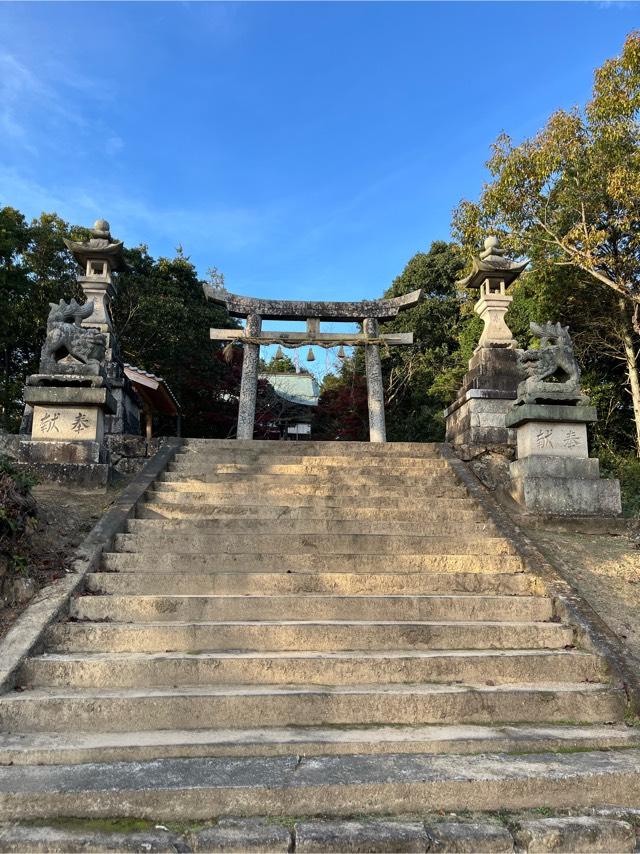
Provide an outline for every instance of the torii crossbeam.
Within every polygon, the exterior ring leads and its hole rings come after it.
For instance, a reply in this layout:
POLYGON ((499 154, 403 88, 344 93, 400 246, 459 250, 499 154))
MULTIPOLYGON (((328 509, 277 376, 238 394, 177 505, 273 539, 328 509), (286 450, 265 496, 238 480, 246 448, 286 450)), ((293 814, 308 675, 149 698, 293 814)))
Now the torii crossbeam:
POLYGON ((203 287, 206 298, 226 307, 231 316, 246 318, 246 327, 240 330, 210 329, 210 338, 217 341, 242 341, 244 348, 237 431, 237 439, 253 439, 260 345, 277 344, 285 346, 298 346, 306 344, 364 346, 368 393, 370 442, 386 442, 384 394, 379 349, 379 345, 405 345, 413 343, 413 333, 379 333, 379 321, 393 318, 401 311, 418 305, 424 293, 420 290, 396 298, 355 302, 337 302, 270 300, 240 296, 206 283, 203 287), (283 331, 261 332, 262 320, 306 320, 306 332, 289 332, 283 331), (320 321, 358 322, 362 324, 362 332, 353 334, 325 333, 320 331, 320 321))

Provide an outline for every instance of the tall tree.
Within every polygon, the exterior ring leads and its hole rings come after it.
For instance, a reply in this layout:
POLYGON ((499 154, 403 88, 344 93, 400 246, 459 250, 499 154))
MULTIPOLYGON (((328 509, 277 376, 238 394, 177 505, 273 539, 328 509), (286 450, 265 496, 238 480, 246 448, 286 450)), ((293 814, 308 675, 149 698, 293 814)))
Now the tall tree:
POLYGON ((411 347, 393 347, 383 354, 388 437, 397 441, 426 441, 443 439, 445 423, 441 412, 451 401, 457 389, 463 371, 459 337, 465 324, 461 310, 461 300, 455 285, 464 267, 464 257, 456 245, 436 240, 427 252, 418 252, 384 294, 388 298, 403 295, 419 288, 424 289, 425 299, 417 306, 398 315, 395 319, 384 324, 383 331, 413 331, 415 344, 411 347))
POLYGON ((592 97, 583 109, 555 112, 537 135, 516 145, 506 133, 497 139, 488 166, 492 179, 485 185, 478 203, 463 201, 454 214, 454 231, 466 247, 477 249, 486 233, 502 233, 504 240, 517 253, 531 257, 534 267, 569 266, 580 275, 575 281, 589 289, 593 300, 607 304, 602 337, 615 344, 618 357, 623 359, 632 402, 636 447, 640 454, 640 378, 638 368, 640 288, 640 33, 633 33, 626 39, 621 55, 606 62, 595 73, 592 97))
POLYGON ((117 299, 113 306, 113 315, 123 360, 165 377, 182 407, 185 433, 192 436, 227 436, 230 425, 232 389, 239 380, 237 358, 228 363, 221 356, 221 347, 210 340, 209 329, 213 327, 233 327, 237 325, 228 315, 225 309, 204 298, 201 282, 191 261, 179 249, 174 259, 162 258, 156 260, 150 256, 146 246, 128 249, 125 254, 130 271, 119 274, 117 299))
POLYGON ((25 377, 37 369, 40 351, 45 334, 49 303, 81 294, 75 280, 75 263, 63 244, 62 237, 82 239, 88 235, 86 230, 76 226, 70 226, 56 214, 46 213, 28 223, 20 212, 10 207, 0 208, 0 351, 2 358, 0 369, 0 381, 2 388, 2 424, 6 430, 15 430, 19 424, 22 407, 21 393, 25 377))

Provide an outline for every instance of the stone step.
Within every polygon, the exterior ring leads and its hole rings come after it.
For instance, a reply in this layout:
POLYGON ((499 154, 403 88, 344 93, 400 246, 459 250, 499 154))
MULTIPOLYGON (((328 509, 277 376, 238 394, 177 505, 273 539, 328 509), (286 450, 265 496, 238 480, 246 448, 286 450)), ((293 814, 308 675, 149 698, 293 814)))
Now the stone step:
POLYGON ((479 538, 486 535, 496 536, 496 527, 488 521, 446 520, 435 520, 423 515, 422 521, 391 520, 333 519, 314 518, 310 519, 257 519, 237 517, 232 518, 152 519, 131 519, 127 524, 127 533, 175 533, 185 537, 201 532, 210 533, 231 532, 235 534, 247 532, 265 534, 284 529, 290 534, 302 535, 331 534, 378 534, 453 535, 479 538))
POLYGON ((229 472, 184 470, 163 472, 157 479, 158 484, 188 484, 187 488, 207 488, 221 484, 233 488, 245 485, 250 488, 257 488, 269 491, 273 489, 285 490, 312 486, 317 490, 346 491, 350 494, 364 490, 382 490, 386 494, 414 492, 422 494, 431 487, 444 490, 450 487, 461 487, 460 483, 450 469, 438 469, 431 473, 394 474, 386 471, 352 472, 347 470, 335 472, 304 472, 278 473, 264 472, 251 466, 244 472, 229 472))
POLYGON ((177 569, 163 571, 151 570, 139 572, 140 555, 114 554, 105 556, 105 562, 119 572, 101 572, 88 574, 86 584, 89 592, 118 595, 196 595, 219 594, 236 595, 333 593, 344 595, 392 595, 478 593, 512 595, 543 595, 545 591, 543 583, 537 576, 520 572, 408 572, 403 573, 293 572, 217 572, 204 573, 184 571, 177 569))
POLYGON ((168 596, 81 596, 72 600, 70 618, 81 621, 142 622, 180 621, 191 622, 249 620, 374 620, 379 619, 405 621, 446 621, 545 622, 553 617, 552 600, 544 597, 467 595, 439 596, 417 596, 399 595, 393 596, 293 595, 183 595, 168 596))
POLYGON ((97 763, 22 767, 18 775, 12 767, 0 768, 0 819, 13 821, 51 816, 116 817, 133 815, 154 820, 189 821, 227 815, 310 815, 398 814, 469 810, 480 811, 546 807, 563 808, 582 807, 606 800, 608 804, 632 807, 640 805, 640 750, 629 749, 609 752, 595 751, 564 754, 547 753, 518 755, 491 753, 472 755, 403 754, 309 757, 293 753, 284 757, 172 758, 130 763, 97 763))
POLYGON ((303 495, 269 493, 250 491, 245 493, 227 494, 224 490, 217 493, 199 490, 182 492, 172 489, 170 484, 159 484, 146 493, 146 502, 157 504, 178 504, 180 508, 197 507, 208 509, 212 506, 220 508, 220 512, 230 506, 234 508, 284 506, 294 510, 310 508, 324 516, 324 510, 347 512, 352 508, 362 508, 373 513, 375 518, 378 512, 388 508, 397 513, 411 512, 423 515, 432 511, 454 518, 460 510, 478 510, 478 505, 469 497, 459 493, 453 497, 443 496, 437 492, 424 496, 412 494, 392 496, 385 492, 384 496, 360 494, 356 497, 339 492, 334 495, 317 496, 313 492, 303 495))
POLYGON ((354 442, 323 442, 319 441, 289 442, 262 440, 236 440, 184 439, 181 453, 196 454, 204 456, 215 455, 221 452, 228 452, 246 455, 249 460, 262 455, 282 454, 326 456, 347 456, 356 457, 360 455, 371 458, 402 456, 439 458, 439 443, 390 442, 384 443, 354 442))
POLYGON ((486 515, 470 502, 457 502, 454 509, 440 503, 431 507, 428 512, 408 506, 384 505, 380 507, 356 504, 331 506, 307 505, 252 504, 248 503, 220 504, 213 502, 183 503, 174 501, 151 500, 140 506, 137 511, 139 519, 168 518, 233 520, 238 519, 248 520, 295 521, 303 520, 318 521, 346 520, 379 523, 395 520, 402 522, 423 523, 427 520, 435 522, 448 522, 459 524, 469 521, 486 521, 486 515))
POLYGON ((114 539, 114 550, 121 552, 159 551, 186 554, 222 555, 235 554, 253 555, 276 554, 293 554, 298 556, 303 554, 377 556, 464 554, 499 556, 513 554, 516 549, 507 538, 486 536, 478 537, 389 535, 383 534, 314 534, 310 535, 281 533, 273 534, 248 533, 241 537, 224 533, 192 532, 188 536, 163 530, 130 534, 117 534, 114 539))
POLYGON ((234 684, 274 684, 339 685, 389 683, 439 683, 446 682, 488 684, 559 682, 604 682, 607 676, 606 663, 598 656, 573 650, 501 650, 412 651, 384 651, 308 652, 222 653, 93 653, 45 654, 26 660, 18 684, 31 687, 112 688, 129 688, 234 684))
POLYGON ((304 650, 329 651, 363 649, 392 650, 413 649, 557 649, 573 645, 573 628, 557 623, 458 622, 320 621, 279 621, 270 622, 230 621, 191 623, 100 623, 70 622, 53 625, 46 633, 47 649, 52 652, 137 652, 241 650, 250 651, 304 650))
POLYGON ((454 480, 430 479, 419 484, 410 485, 403 479, 388 484, 383 476, 377 484, 369 480, 361 485, 346 480, 343 484, 311 478, 311 482, 301 482, 302 478, 294 477, 289 484, 282 481, 285 476, 272 476, 266 481, 241 477, 235 480, 230 476, 218 478, 213 482, 181 478, 173 482, 160 479, 156 481, 150 494, 155 499, 160 495, 174 493, 195 500, 194 496, 205 495, 214 497, 225 496, 229 498, 237 496, 250 496, 253 503, 271 503, 277 498, 279 503, 291 502, 295 504, 306 503, 300 500, 307 497, 316 500, 322 497, 343 503, 348 500, 355 502, 365 498, 376 502, 403 499, 416 505, 428 507, 435 499, 466 498, 467 493, 464 487, 454 480))
POLYGON ((338 725, 411 724, 580 723, 623 722, 625 692, 599 683, 513 683, 501 686, 422 684, 408 685, 392 684, 333 686, 296 686, 230 685, 201 687, 125 689, 32 689, 0 697, 0 729, 14 732, 88 730, 118 731, 185 728, 240 728, 338 725))
POLYGON ((204 459, 187 454, 178 454, 167 470, 171 472, 181 472, 186 474, 199 470, 208 473, 221 472, 279 474, 305 474, 313 472, 321 472, 329 476, 334 474, 349 473, 359 475, 386 472, 390 474, 407 473, 414 476, 418 473, 429 473, 450 470, 447 462, 440 458, 418 458, 410 457, 387 459, 383 458, 373 459, 362 457, 354 459, 344 456, 313 456, 273 455, 250 462, 243 462, 241 458, 237 461, 219 461, 215 458, 204 459))
POLYGON ((515 555, 443 554, 402 554, 391 557, 385 554, 315 554, 311 553, 237 554, 227 553, 204 554, 181 552, 169 552, 165 544, 155 552, 151 549, 138 552, 116 552, 103 554, 102 565, 106 571, 166 571, 215 572, 231 572, 237 570, 245 572, 302 573, 313 571, 324 573, 395 573, 399 574, 421 570, 427 572, 523 572, 523 560, 515 555))
POLYGON ((179 492, 150 489, 145 496, 145 504, 186 513, 195 513, 204 517, 210 513, 221 514, 261 514, 265 512, 271 515, 275 508, 285 508, 285 514, 299 514, 325 517, 329 514, 343 516, 353 510, 353 519, 404 519, 423 518, 433 512, 435 519, 458 519, 462 510, 469 514, 479 514, 479 518, 486 518, 477 504, 470 498, 438 498, 437 502, 423 500, 419 497, 397 497, 391 502, 388 495, 383 501, 366 496, 356 499, 340 496, 278 496, 266 497, 262 494, 230 495, 201 492, 179 492))
POLYGON ((512 754, 537 753, 549 750, 570 751, 638 747, 640 738, 639 730, 622 725, 537 726, 525 725, 454 725, 346 727, 310 727, 242 729, 158 730, 112 732, 88 731, 13 733, 0 733, 0 765, 47 765, 98 762, 139 762, 170 757, 202 757, 225 756, 247 757, 300 755, 306 757, 317 756, 365 754, 371 755, 428 753, 433 754, 475 754, 499 751, 512 754))
POLYGON ((629 749, 609 752, 593 751, 564 754, 544 753, 520 756, 501 753, 470 755, 404 754, 306 757, 293 753, 283 757, 171 758, 145 762, 60 765, 22 767, 18 775, 13 768, 0 768, 0 819, 13 821, 52 816, 112 817, 133 815, 158 821, 189 821, 227 815, 316 815, 392 814, 472 810, 496 810, 547 807, 564 808, 585 806, 606 798, 607 804, 636 804, 640 799, 640 750, 629 749))

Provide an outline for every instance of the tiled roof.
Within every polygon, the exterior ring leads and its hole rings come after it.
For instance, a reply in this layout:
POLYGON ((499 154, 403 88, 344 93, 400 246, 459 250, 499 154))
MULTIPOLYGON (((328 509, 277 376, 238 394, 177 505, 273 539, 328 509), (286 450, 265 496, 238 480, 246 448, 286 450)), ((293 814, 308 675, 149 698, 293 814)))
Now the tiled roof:
POLYGON ((292 403, 307 406, 317 406, 320 390, 317 380, 312 376, 308 374, 272 373, 260 373, 259 378, 268 382, 278 396, 292 403))

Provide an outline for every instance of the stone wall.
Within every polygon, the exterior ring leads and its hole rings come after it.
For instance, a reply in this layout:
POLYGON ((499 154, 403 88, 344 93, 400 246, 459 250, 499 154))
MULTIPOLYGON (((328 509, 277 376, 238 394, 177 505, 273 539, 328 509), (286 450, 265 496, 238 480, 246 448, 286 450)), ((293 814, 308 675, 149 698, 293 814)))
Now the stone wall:
POLYGON ((139 472, 147 462, 171 437, 160 437, 154 438, 149 441, 143 436, 122 434, 112 434, 105 436, 105 444, 110 454, 111 465, 114 470, 123 474, 134 474, 139 472))
MULTIPOLYGON (((114 470, 123 474, 135 474, 141 470, 149 458, 153 456, 161 446, 167 442, 167 437, 157 437, 148 442, 144 436, 122 434, 120 435, 113 434, 105 436, 105 444, 110 454, 111 465, 114 470)), ((0 432, 0 456, 6 457, 10 460, 17 460, 20 440, 24 437, 19 434, 11 434, 0 432)))

